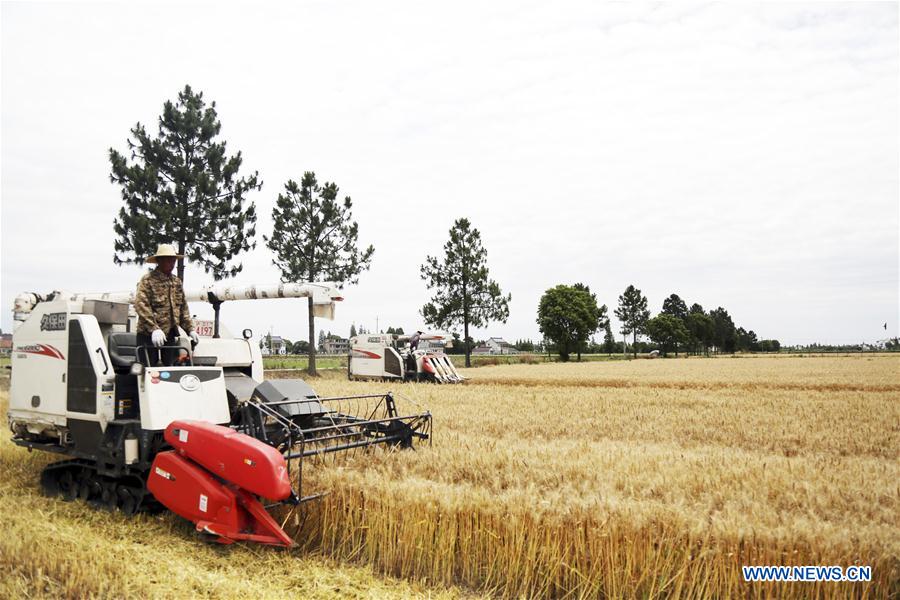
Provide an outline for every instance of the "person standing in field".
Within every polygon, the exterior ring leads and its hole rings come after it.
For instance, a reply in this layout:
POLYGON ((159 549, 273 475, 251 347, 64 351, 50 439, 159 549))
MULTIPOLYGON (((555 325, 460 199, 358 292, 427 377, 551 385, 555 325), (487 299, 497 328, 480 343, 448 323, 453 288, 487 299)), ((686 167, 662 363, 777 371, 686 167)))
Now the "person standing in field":
MULTIPOLYGON (((193 330, 193 325, 181 280, 172 273, 177 260, 184 257, 176 253, 174 246, 167 244, 159 244, 156 254, 147 258, 145 262, 158 265, 142 277, 138 284, 134 304, 135 310, 138 316, 136 345, 139 361, 141 357, 141 347, 150 346, 157 348, 176 345, 179 337, 178 326, 187 333, 195 344, 200 340, 193 330)), ((157 359, 167 366, 173 365, 178 354, 176 349, 164 349, 157 352, 157 359)))

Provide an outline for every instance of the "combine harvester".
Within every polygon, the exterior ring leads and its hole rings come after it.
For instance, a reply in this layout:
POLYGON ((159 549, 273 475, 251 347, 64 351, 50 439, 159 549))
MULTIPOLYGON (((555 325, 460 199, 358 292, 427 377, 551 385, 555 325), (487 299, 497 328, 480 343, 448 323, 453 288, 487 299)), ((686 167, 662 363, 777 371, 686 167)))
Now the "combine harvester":
POLYGON ((392 393, 346 397, 321 398, 301 379, 263 380, 263 359, 249 329, 239 338, 232 337, 219 323, 220 304, 229 300, 312 297, 314 315, 332 319, 339 291, 332 283, 283 284, 269 286, 210 286, 186 294, 188 301, 212 303, 215 316, 212 337, 203 337, 194 349, 186 335, 169 351, 178 355, 176 366, 157 366, 154 348, 136 347, 134 293, 70 294, 21 294, 15 301, 12 372, 8 420, 15 444, 71 457, 47 466, 40 476, 43 492, 73 501, 76 497, 130 514, 162 505, 195 523, 197 529, 220 542, 250 541, 288 547, 293 541, 270 516, 263 503, 296 505, 322 494, 302 495, 303 460, 378 445, 411 447, 415 439, 430 439, 431 414, 420 409, 402 414, 392 393))
POLYGON ((409 381, 429 381, 439 383, 462 383, 468 379, 458 373, 449 356, 444 353, 444 348, 452 346, 447 335, 440 333, 424 333, 420 335, 418 349, 412 350, 410 346, 411 336, 394 334, 362 334, 350 339, 350 354, 348 360, 348 380, 371 379, 409 381))

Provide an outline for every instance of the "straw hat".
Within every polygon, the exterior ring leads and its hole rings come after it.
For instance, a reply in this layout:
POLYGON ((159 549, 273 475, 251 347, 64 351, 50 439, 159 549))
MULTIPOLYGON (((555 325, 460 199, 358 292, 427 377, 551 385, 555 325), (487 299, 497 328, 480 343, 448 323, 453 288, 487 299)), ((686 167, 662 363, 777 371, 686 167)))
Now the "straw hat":
POLYGON ((168 244, 159 244, 155 255, 146 258, 146 262, 152 264, 156 264, 159 257, 173 257, 177 259, 183 258, 185 255, 178 254, 172 245, 168 244))

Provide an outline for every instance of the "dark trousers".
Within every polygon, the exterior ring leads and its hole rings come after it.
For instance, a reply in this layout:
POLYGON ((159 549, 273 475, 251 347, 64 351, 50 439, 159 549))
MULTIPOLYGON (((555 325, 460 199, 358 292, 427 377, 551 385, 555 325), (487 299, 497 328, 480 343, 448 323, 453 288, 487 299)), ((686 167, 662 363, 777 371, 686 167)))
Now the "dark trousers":
MULTIPOLYGON (((136 334, 136 350, 137 360, 146 366, 173 366, 179 355, 179 350, 176 348, 156 348, 153 344, 151 335, 139 333, 136 334)), ((178 332, 174 329, 168 333, 165 343, 166 346, 175 346, 178 342, 178 332)))

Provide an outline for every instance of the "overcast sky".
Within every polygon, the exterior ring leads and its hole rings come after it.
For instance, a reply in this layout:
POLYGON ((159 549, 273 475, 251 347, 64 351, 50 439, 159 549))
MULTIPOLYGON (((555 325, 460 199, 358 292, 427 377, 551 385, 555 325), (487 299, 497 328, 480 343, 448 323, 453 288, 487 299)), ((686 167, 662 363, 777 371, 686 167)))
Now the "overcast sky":
MULTIPOLYGON (((899 315, 898 3, 750 4, 451 3, 329 2, 276 4, 2 4, 2 328, 10 331, 12 299, 21 291, 132 289, 144 269, 113 266, 113 219, 122 202, 109 178, 108 148, 125 149, 129 130, 138 120, 154 132, 162 105, 188 83, 216 103, 229 151, 243 151, 245 173, 258 170, 265 186, 251 195, 260 216, 258 232, 270 232, 273 202, 287 180, 311 169, 352 197, 362 243, 376 246, 373 267, 346 291, 335 321, 317 325, 346 336, 351 323, 414 328, 422 323, 418 311, 429 298, 418 268, 428 254, 440 254, 453 220, 467 216, 482 233, 492 277, 512 296, 510 321, 475 332, 476 337, 539 338, 535 312, 542 291, 559 283, 585 282, 611 310, 627 284, 643 289, 655 314, 671 292, 708 309, 724 306, 737 324, 784 343, 871 341, 897 335, 899 315)), ((283 300, 225 304, 222 317, 233 330, 248 327, 297 339, 305 337, 305 301, 283 300)), ((267 283, 280 279, 260 236, 236 282, 267 283)), ((210 281, 202 271, 188 269, 186 287, 210 281)))

